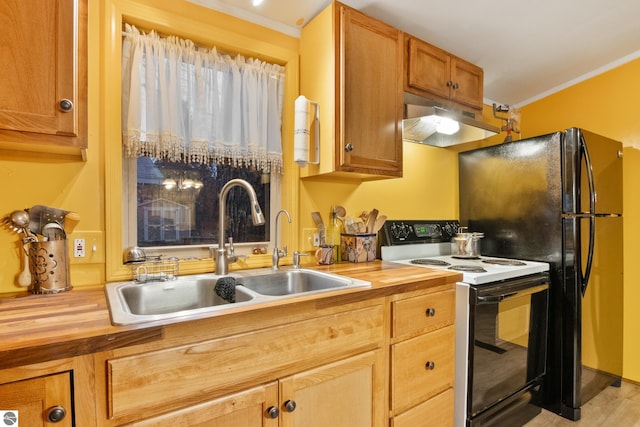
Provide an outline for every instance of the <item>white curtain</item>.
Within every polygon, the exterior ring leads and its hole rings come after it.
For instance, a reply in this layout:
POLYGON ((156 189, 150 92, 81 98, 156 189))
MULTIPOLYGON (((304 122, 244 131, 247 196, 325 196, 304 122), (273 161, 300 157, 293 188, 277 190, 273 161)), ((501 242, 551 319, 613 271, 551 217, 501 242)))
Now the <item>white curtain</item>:
POLYGON ((282 173, 281 121, 284 90, 284 67, 254 59, 247 59, 239 55, 234 58, 211 49, 197 48, 193 42, 172 36, 163 39, 153 31, 147 34, 126 23, 122 54, 122 103, 123 146, 126 157, 150 156, 175 161, 206 163, 212 162, 254 166, 263 171, 282 173))

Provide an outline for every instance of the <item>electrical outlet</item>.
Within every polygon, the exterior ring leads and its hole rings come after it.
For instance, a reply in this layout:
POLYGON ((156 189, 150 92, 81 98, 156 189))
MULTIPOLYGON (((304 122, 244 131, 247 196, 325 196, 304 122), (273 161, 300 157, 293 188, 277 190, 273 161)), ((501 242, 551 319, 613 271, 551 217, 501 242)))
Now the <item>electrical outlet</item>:
POLYGON ((307 252, 314 250, 319 246, 319 236, 316 228, 305 228, 303 230, 303 234, 302 251, 307 252))
POLYGON ((74 257, 78 258, 85 257, 85 239, 83 238, 75 238, 73 241, 73 249, 74 257))
POLYGON ((104 263, 105 259, 104 233, 100 231, 75 231, 68 236, 68 240, 73 244, 71 251, 70 264, 81 264, 104 263))

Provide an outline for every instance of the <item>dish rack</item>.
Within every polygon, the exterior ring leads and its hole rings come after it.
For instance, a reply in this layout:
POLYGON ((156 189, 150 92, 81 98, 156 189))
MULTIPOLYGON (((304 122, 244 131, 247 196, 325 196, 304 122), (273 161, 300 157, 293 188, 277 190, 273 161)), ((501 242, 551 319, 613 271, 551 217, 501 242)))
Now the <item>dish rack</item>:
POLYGON ((177 279, 179 271, 179 262, 178 258, 170 258, 165 260, 160 259, 131 264, 132 276, 135 282, 140 283, 144 283, 154 281, 165 281, 177 279))

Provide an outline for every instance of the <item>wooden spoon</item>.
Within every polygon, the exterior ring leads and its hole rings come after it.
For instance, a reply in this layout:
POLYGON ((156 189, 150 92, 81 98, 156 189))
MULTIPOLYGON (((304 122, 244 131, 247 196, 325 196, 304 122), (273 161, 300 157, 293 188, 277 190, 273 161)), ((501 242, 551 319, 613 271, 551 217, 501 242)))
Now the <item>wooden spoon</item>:
POLYGON ((387 217, 386 215, 380 215, 375 222, 373 233, 378 233, 379 231, 383 226, 386 221, 387 217))
POLYGON ((374 231, 375 223, 377 219, 379 211, 375 208, 371 210, 367 219, 366 225, 366 229, 367 233, 373 233, 374 231))

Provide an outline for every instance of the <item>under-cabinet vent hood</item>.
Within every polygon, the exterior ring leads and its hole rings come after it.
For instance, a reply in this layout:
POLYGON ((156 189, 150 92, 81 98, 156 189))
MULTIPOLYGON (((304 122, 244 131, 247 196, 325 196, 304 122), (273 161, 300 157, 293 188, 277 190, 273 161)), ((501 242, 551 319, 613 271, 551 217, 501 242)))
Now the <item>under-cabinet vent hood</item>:
POLYGON ((474 114, 441 106, 432 101, 409 93, 404 93, 405 113, 403 123, 403 140, 441 147, 445 147, 483 139, 495 135, 501 131, 498 127, 476 119, 474 114))

